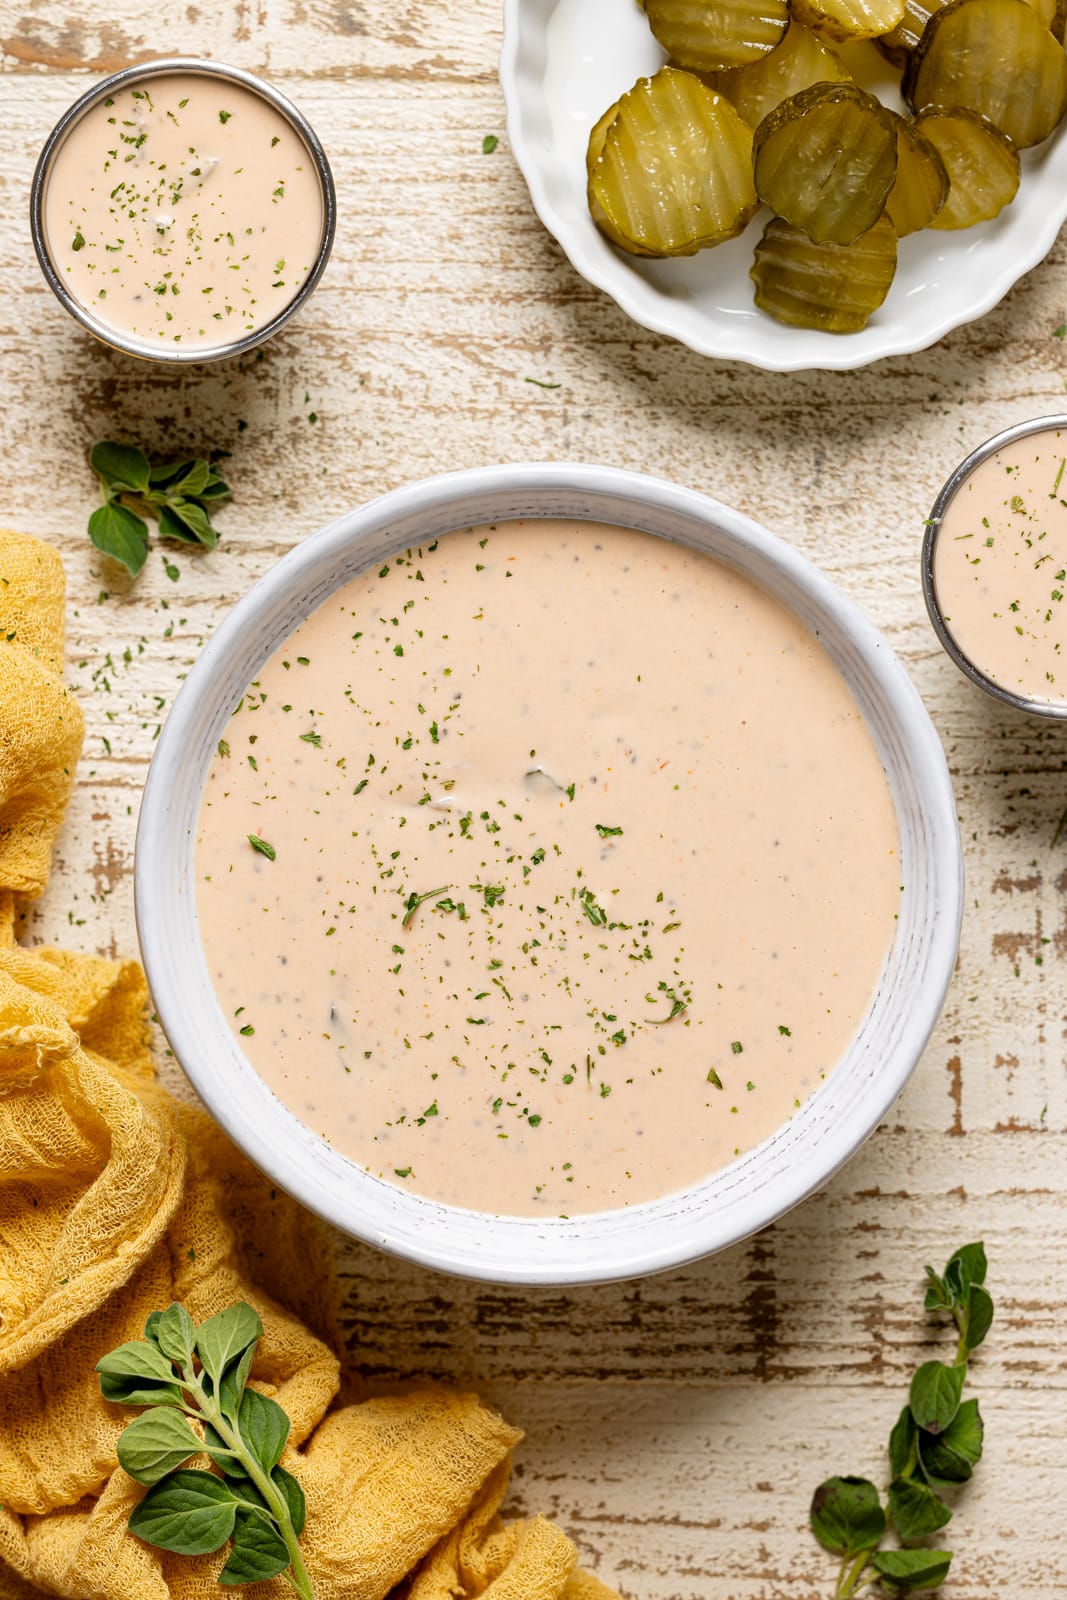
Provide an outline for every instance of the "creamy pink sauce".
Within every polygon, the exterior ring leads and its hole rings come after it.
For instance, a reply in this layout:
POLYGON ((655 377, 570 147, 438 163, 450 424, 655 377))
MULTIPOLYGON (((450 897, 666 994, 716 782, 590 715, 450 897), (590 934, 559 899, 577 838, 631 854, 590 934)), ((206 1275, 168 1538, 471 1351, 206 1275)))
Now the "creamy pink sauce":
POLYGON ((231 342, 268 323, 294 299, 318 257, 324 223, 321 187, 311 154, 284 116, 259 95, 211 76, 175 73, 148 79, 95 105, 73 126, 56 155, 44 198, 44 222, 50 254, 70 294, 108 327, 147 344, 201 348, 231 342))
POLYGON ((271 657, 235 712, 206 782, 197 843, 198 914, 208 963, 222 1006, 250 1061, 297 1118, 370 1173, 434 1199, 497 1213, 569 1215, 656 1198, 705 1177, 785 1123, 838 1060, 865 1013, 891 942, 900 891, 898 840, 889 788, 865 722, 841 677, 813 636, 772 597, 700 552, 627 530, 562 521, 523 521, 458 532, 389 560, 338 590, 271 657))
POLYGON ((936 540, 933 568, 934 586, 945 624, 961 650, 988 679, 1011 692, 1047 703, 1067 702, 1067 614, 1064 609, 1067 576, 1067 434, 1060 430, 1048 430, 1021 438, 980 463, 955 492, 946 509, 936 540))

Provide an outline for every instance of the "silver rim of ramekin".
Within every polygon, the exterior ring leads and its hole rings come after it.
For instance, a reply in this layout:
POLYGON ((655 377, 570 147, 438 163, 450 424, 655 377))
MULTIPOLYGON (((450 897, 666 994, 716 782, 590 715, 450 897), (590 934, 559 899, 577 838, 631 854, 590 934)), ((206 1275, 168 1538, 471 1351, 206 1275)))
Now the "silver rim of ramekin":
POLYGON ((976 686, 995 699, 1025 713, 1057 720, 1067 719, 1067 702, 1049 702, 1015 693, 989 678, 962 649, 952 634, 945 620, 937 593, 934 575, 934 558, 943 518, 950 502, 974 469, 1005 446, 1031 434, 1059 430, 1067 432, 1067 415, 1051 415, 1016 424, 985 441, 960 462, 938 493, 926 524, 921 563, 923 593, 930 620, 941 645, 959 670, 976 686))
POLYGON ((235 357, 269 340, 304 305, 322 276, 331 252, 336 228, 336 193, 328 158, 312 126, 291 101, 270 83, 243 69, 197 57, 166 57, 132 65, 93 85, 72 104, 52 129, 36 164, 31 187, 30 215, 33 243, 44 277, 60 302, 78 322, 104 344, 140 359, 185 366, 235 357), (130 337, 96 317, 71 295, 58 272, 49 249, 44 223, 44 200, 53 162, 71 130, 89 110, 110 94, 151 79, 178 73, 212 77, 247 89, 269 103, 287 120, 310 153, 319 182, 323 211, 322 235, 314 265, 295 296, 280 312, 262 326, 224 344, 180 350, 154 346, 130 337))

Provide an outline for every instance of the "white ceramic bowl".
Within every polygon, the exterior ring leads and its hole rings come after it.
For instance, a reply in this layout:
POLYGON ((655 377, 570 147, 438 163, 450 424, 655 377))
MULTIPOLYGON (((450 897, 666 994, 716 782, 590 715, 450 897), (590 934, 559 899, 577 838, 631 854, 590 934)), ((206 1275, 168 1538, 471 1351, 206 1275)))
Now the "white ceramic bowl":
POLYGON ((703 495, 626 471, 585 465, 547 464, 472 469, 416 483, 348 513, 292 550, 232 609, 193 667, 159 738, 144 793, 137 838, 135 885, 138 930, 155 1006, 174 1052, 212 1114, 258 1166, 283 1188, 348 1234, 437 1269, 498 1282, 563 1283, 618 1279, 665 1269, 717 1251, 763 1227, 824 1183, 875 1128, 915 1067, 939 1012, 955 962, 962 902, 962 868, 954 798, 938 737, 907 674, 877 630, 813 565, 760 526, 703 495), (575 517, 631 527, 702 549, 759 582, 813 629, 847 681, 869 724, 891 783, 900 832, 904 889, 895 941, 866 1017, 845 1056, 794 1119, 759 1146, 695 1187, 626 1209, 552 1220, 490 1215, 442 1205, 370 1177, 301 1124, 273 1094, 243 1055, 214 994, 200 941, 194 887, 194 843, 205 774, 233 708, 265 660, 313 608, 354 574, 406 547, 467 525, 530 516, 575 517))
MULTIPOLYGON (((763 208, 741 238, 686 259, 663 261, 629 257, 609 244, 592 222, 586 199, 585 155, 589 132, 602 113, 641 75, 656 71, 666 58, 635 0, 504 0, 505 28, 499 74, 507 106, 509 143, 525 177, 538 215, 580 274, 607 293, 638 323, 685 343, 699 353, 778 370, 858 368, 883 357, 918 351, 994 307, 1014 283, 1048 253, 1067 214, 1067 120, 1041 148, 1022 152, 1022 180, 1017 198, 993 221, 959 232, 926 231, 901 240, 897 274, 887 300, 860 333, 841 335, 781 326, 755 308, 748 273, 754 248, 770 214, 763 208)), ((895 109, 902 109, 897 78, 871 45, 843 50, 857 80, 895 109)))

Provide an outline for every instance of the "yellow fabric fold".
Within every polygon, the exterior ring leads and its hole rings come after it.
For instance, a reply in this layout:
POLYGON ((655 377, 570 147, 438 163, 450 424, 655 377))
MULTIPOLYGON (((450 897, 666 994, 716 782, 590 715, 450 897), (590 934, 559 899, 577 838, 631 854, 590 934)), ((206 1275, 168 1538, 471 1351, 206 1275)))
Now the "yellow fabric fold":
MULTIPOLYGON (((81 712, 61 681, 63 577, 57 555, 37 539, 0 531, 0 1600, 206 1600, 220 1594, 217 1580, 226 1552, 194 1559, 161 1553, 128 1533, 128 1515, 144 1491, 118 1467, 115 1441, 134 1413, 103 1401, 93 1368, 103 1353, 141 1333, 148 1312, 180 1299, 198 1322, 240 1298, 257 1307, 264 1324, 252 1380, 282 1403, 293 1423, 284 1463, 303 1483, 309 1508, 302 1544, 319 1600, 466 1600, 611 1600, 612 1591, 577 1569, 574 1545, 541 1518, 505 1525, 498 1516, 517 1432, 473 1396, 435 1390, 359 1400, 358 1380, 348 1374, 340 1406, 336 1285, 326 1237, 317 1222, 252 1168, 201 1110, 173 1101, 156 1082, 150 1053, 145 980, 137 963, 16 945, 14 931, 21 909, 45 887, 53 847, 70 795, 82 734, 81 712)), ((292 1592, 281 1577, 254 1587, 255 1600, 279 1600, 292 1592)))

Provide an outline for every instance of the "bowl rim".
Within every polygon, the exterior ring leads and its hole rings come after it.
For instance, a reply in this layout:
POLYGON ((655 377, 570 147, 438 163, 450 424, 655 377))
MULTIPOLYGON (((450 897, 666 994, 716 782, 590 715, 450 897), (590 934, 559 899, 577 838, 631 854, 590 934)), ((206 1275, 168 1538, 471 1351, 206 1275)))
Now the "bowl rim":
POLYGON ((66 110, 49 133, 35 166, 30 190, 30 230, 35 253, 47 284, 70 315, 105 345, 142 360, 184 366, 227 359, 254 349, 274 335, 308 299, 324 273, 334 243, 337 215, 336 190, 328 158, 314 128, 292 101, 270 82, 244 69, 202 57, 172 56, 134 63, 89 86, 66 110), (320 243, 313 266, 290 301, 264 325, 224 344, 179 350, 163 346, 158 348, 129 336, 96 316, 71 294, 58 271, 50 249, 44 217, 45 201, 52 166, 73 127, 107 95, 146 80, 179 73, 218 78, 250 91, 268 103, 290 123, 312 158, 322 198, 323 214, 320 243))
MULTIPOLYGON (((1061 180, 1067 168, 1067 129, 1062 124, 1037 150, 1044 153, 1062 147, 1054 180, 1042 194, 1043 204, 1026 212, 1026 231, 1014 234, 1011 258, 970 282, 977 286, 970 296, 960 295, 958 280, 942 314, 932 322, 899 329, 872 327, 850 336, 778 326, 779 343, 754 350, 725 343, 711 331, 705 337, 691 326, 680 327, 670 298, 636 272, 626 273, 620 253, 593 232, 577 232, 560 202, 558 176, 537 153, 538 133, 531 122, 539 103, 530 85, 533 42, 543 37, 545 22, 564 0, 503 0, 504 28, 498 73, 505 102, 508 140, 538 218, 580 276, 610 298, 635 324, 677 341, 701 356, 773 372, 850 371, 867 367, 878 361, 925 351, 952 332, 987 315, 1052 249, 1067 212, 1067 193, 1061 180)), ((1030 194, 1039 180, 1024 158, 1024 181, 1030 194)), ((979 228, 998 226, 997 219, 979 228)))
POLYGON ((1021 712, 1049 720, 1067 720, 1067 701, 1049 702, 1014 692, 987 676, 973 658, 962 649, 946 622, 937 591, 935 572, 936 551, 945 514, 956 493, 979 465, 1006 446, 1035 433, 1056 431, 1067 432, 1067 414, 1054 414, 1015 424, 988 438, 960 461, 938 492, 926 522, 921 555, 921 578, 924 599, 930 621, 942 647, 962 674, 990 697, 1021 712))
MULTIPOLYGON (((939 738, 911 679, 874 625, 811 561, 758 523, 696 491, 619 468, 554 462, 464 469, 400 487, 347 512, 294 547, 237 602, 206 644, 175 699, 153 753, 137 826, 134 878, 138 936, 156 1011, 175 1056, 216 1121, 271 1180, 346 1234, 434 1270, 495 1283, 554 1285, 616 1281, 674 1268, 733 1245, 772 1222, 829 1180, 877 1126, 915 1068, 942 1008, 958 952, 963 899, 963 872, 955 798, 939 738), (197 1026, 185 979, 192 963, 203 963, 189 868, 208 757, 189 803, 192 824, 175 825, 173 797, 190 788, 190 745, 207 719, 209 748, 258 665, 249 670, 231 699, 224 672, 249 665, 249 644, 285 597, 299 596, 306 612, 351 575, 387 552, 372 540, 399 524, 409 543, 495 517, 483 504, 474 518, 454 510, 476 497, 512 508, 495 516, 568 515, 558 506, 536 510, 553 495, 604 501, 604 510, 573 516, 638 527, 657 516, 697 523, 720 535, 730 546, 811 603, 823 626, 837 626, 881 696, 919 794, 924 864, 937 914, 921 923, 926 962, 919 982, 893 1014, 898 1030, 847 1121, 821 1116, 817 1148, 775 1174, 771 1204, 766 1183, 750 1198, 736 1192, 767 1151, 799 1124, 804 1112, 725 1169, 732 1185, 721 1209, 694 1214, 686 1198, 723 1179, 718 1172, 693 1189, 643 1205, 555 1220, 464 1211, 407 1194, 343 1160, 274 1098, 237 1047, 220 1010, 209 1059, 198 1059, 197 1026), (355 549, 364 558, 326 586, 307 590, 314 573, 336 572, 355 549), (193 919, 192 948, 180 933, 181 915, 193 919), (419 517, 428 531, 413 539, 406 519, 419 517), (345 1170, 331 1186, 330 1163, 345 1170), (172 914, 183 893, 187 901, 180 916, 172 914), (246 1077, 245 1100, 234 1080, 246 1077), (228 1053, 232 1070, 219 1069, 228 1053)), ((259 665, 297 623, 296 612, 285 630, 256 645, 259 665)), ((837 1074, 828 1072, 827 1081, 804 1105, 813 1105, 837 1074)))

